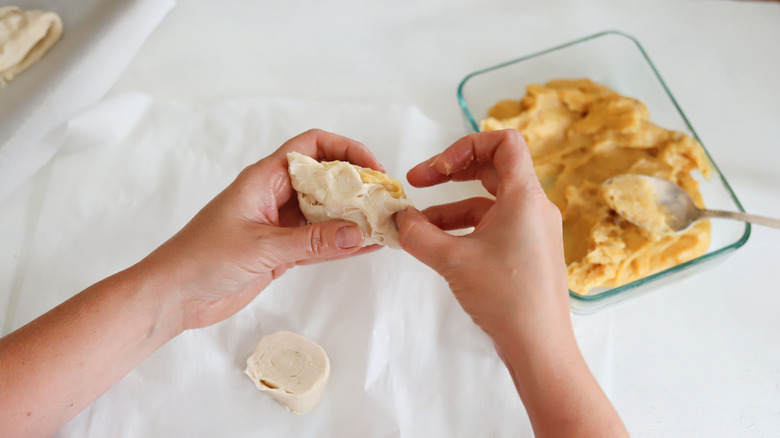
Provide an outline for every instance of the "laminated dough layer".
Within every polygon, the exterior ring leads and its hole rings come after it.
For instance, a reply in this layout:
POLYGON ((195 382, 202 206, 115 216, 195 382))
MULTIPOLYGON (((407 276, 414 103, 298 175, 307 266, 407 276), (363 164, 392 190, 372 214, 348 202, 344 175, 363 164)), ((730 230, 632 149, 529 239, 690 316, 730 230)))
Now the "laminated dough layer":
POLYGON ((261 338, 254 352, 247 360, 247 367, 245 372, 260 390, 270 395, 292 412, 298 414, 306 413, 317 405, 326 386, 330 371, 329 360, 324 350, 317 344, 300 335, 285 331, 281 331, 261 338))
POLYGON ((397 227, 393 218, 393 214, 412 205, 411 201, 406 198, 402 187, 399 181, 375 170, 364 168, 340 161, 320 162, 296 152, 292 152, 287 155, 293 188, 298 192, 299 206, 307 220, 313 223, 334 220, 347 220, 359 225, 365 237, 363 245, 380 244, 395 248, 399 248, 397 227))
POLYGON ((62 21, 56 13, 36 10, 23 11, 13 6, 0 7, 0 87, 13 80, 20 73, 39 60, 61 37, 63 30, 62 21))

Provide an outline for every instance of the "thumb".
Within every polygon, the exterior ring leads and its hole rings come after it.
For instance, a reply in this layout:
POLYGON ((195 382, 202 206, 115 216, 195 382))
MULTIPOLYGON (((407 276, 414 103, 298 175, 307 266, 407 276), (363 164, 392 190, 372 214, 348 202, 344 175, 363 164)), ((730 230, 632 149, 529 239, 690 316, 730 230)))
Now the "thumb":
POLYGON ((452 244, 456 238, 448 234, 430 222, 425 215, 413 207, 396 213, 395 218, 399 231, 399 242, 403 250, 441 274, 447 257, 451 254, 452 244))
POLYGON ((280 265, 305 261, 327 260, 335 257, 348 255, 360 249, 364 239, 361 229, 355 223, 340 221, 330 221, 292 228, 275 228, 275 232, 268 238, 267 245, 270 258, 276 261, 276 266, 280 265))

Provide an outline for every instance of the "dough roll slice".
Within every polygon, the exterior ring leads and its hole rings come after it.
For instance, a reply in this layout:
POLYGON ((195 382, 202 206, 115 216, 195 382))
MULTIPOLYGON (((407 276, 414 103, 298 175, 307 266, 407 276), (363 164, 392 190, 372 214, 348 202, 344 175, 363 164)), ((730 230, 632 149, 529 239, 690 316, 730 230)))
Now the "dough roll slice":
POLYGON ((60 38, 63 32, 63 25, 60 17, 55 13, 36 10, 23 11, 13 6, 0 7, 0 87, 13 80, 20 73, 39 60, 60 38))
POLYGON ((281 331, 261 338, 254 352, 247 360, 246 373, 260 391, 267 393, 292 412, 298 414, 306 413, 318 404, 327 383, 330 372, 329 360, 324 350, 317 344, 300 335, 285 331, 281 331))
POLYGON ((392 214, 413 205, 406 197, 402 186, 399 181, 381 172, 339 161, 320 162, 294 151, 287 154, 290 175, 293 187, 297 191, 300 209, 308 221, 314 223, 332 220, 345 220, 356 223, 362 229, 364 236, 364 245, 381 244, 395 248, 399 248, 397 227, 392 214))

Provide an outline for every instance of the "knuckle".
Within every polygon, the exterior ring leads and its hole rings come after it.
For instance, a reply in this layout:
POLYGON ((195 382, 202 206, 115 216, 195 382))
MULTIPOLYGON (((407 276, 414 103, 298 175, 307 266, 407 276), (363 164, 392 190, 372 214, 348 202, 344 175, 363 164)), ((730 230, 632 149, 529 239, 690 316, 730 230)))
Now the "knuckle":
POLYGON ((547 202, 549 213, 556 222, 562 222, 562 214, 560 210, 553 202, 548 200, 547 202))
POLYGON ((304 135, 317 137, 321 135, 325 132, 321 129, 317 128, 311 128, 304 132, 304 135))
POLYGON ((450 251, 441 251, 438 255, 438 266, 444 277, 449 279, 456 278, 463 273, 464 258, 458 257, 450 251))
POLYGON ((325 237, 321 226, 310 226, 308 234, 308 245, 306 249, 307 253, 312 257, 316 257, 320 255, 327 249, 328 245, 327 241, 325 237))
POLYGON ((247 181, 255 171, 257 167, 256 163, 247 166, 242 169, 237 176, 236 179, 237 182, 243 183, 247 181))
POLYGON ((523 135, 519 130, 513 129, 509 129, 511 130, 507 130, 507 138, 514 143, 517 143, 521 145, 525 145, 525 140, 523 135))
POLYGON ((541 215, 545 221, 549 223, 562 224, 562 216, 561 212, 557 206, 545 196, 543 200, 542 198, 539 203, 540 207, 539 208, 541 215))

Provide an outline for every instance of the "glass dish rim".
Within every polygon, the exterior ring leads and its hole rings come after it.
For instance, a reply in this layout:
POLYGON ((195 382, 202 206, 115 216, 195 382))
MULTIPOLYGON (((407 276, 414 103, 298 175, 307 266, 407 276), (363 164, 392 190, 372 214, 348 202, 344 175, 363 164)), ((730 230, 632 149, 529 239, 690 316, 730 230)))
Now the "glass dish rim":
MULTIPOLYGON (((622 31, 616 30, 605 30, 574 40, 472 72, 464 77, 459 84, 457 90, 457 96, 458 102, 473 132, 480 132, 479 127, 463 95, 463 90, 467 82, 477 76, 562 49, 598 38, 611 35, 616 35, 627 39, 634 43, 675 108, 695 140, 701 144, 705 154, 739 211, 744 212, 744 208, 724 176, 706 148, 645 50, 636 38, 622 31)), ((751 233, 751 224, 745 221, 745 228, 741 237, 735 242, 691 260, 621 286, 615 287, 599 293, 591 295, 579 294, 569 289, 569 296, 575 299, 586 302, 597 302, 620 294, 660 279, 728 253, 737 249, 746 243, 751 233)))

